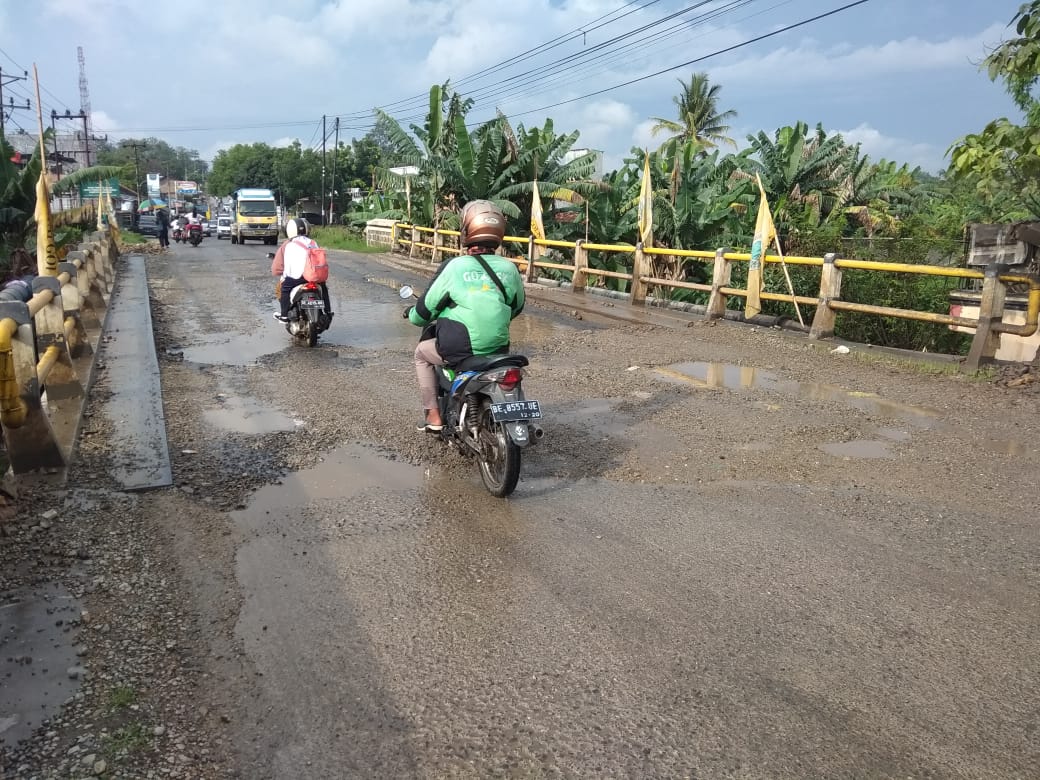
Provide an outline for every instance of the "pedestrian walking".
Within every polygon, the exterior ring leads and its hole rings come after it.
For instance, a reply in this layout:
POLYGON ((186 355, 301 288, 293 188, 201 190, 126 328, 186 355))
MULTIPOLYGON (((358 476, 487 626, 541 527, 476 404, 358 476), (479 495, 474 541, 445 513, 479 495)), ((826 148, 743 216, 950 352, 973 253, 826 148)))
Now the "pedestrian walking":
POLYGON ((156 222, 158 229, 158 235, 160 247, 164 248, 169 246, 169 233, 170 219, 168 214, 165 209, 159 208, 156 212, 156 222))

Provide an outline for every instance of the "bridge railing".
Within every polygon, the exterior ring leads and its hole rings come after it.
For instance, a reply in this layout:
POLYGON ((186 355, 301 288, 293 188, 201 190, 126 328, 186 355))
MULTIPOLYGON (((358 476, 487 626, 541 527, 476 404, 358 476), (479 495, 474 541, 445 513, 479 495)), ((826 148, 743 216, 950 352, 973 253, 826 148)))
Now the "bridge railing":
MULTIPOLYGON (((1037 332, 1040 315, 1040 276, 1008 272, 1007 267, 995 264, 983 270, 966 268, 843 259, 835 252, 819 257, 765 255, 763 263, 819 268, 817 296, 761 292, 762 299, 815 307, 808 329, 810 339, 832 338, 838 313, 846 312, 927 322, 975 330, 975 335, 964 367, 975 372, 983 361, 995 357, 1001 333, 1028 338, 1037 332), (878 273, 949 277, 981 282, 982 291, 978 317, 966 317, 948 313, 881 306, 867 302, 842 300, 842 273, 846 268, 878 273), (1024 323, 1004 322, 1006 289, 1012 284, 1028 286, 1024 323)), ((574 292, 584 292, 591 277, 616 278, 627 282, 630 303, 645 306, 651 288, 697 290, 708 294, 707 317, 714 319, 724 317, 730 297, 747 297, 747 290, 732 286, 732 270, 737 263, 749 263, 751 254, 731 252, 723 248, 711 251, 591 243, 536 239, 532 236, 505 236, 505 245, 526 245, 526 256, 510 257, 533 282, 542 268, 567 273, 574 292), (685 263, 694 262, 712 266, 710 284, 653 276, 654 257, 671 258, 680 271, 685 263), (589 264, 589 251, 618 257, 614 270, 594 267, 589 264), (566 262, 544 259, 544 252, 551 249, 566 262)), ((434 264, 458 250, 458 231, 432 228, 397 221, 393 226, 392 247, 413 257, 428 258, 434 264)))
POLYGON ((114 280, 114 268, 118 253, 117 243, 108 233, 98 232, 91 234, 58 265, 58 276, 37 276, 33 281, 33 294, 29 301, 0 300, 0 419, 10 467, 14 474, 59 471, 67 465, 80 420, 95 349, 101 333, 114 280))

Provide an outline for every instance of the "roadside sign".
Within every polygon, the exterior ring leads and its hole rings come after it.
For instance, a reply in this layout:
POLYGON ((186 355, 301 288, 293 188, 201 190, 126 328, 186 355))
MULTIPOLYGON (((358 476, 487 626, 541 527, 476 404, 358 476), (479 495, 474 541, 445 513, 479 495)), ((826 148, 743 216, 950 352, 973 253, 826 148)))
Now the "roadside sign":
POLYGON ((114 196, 119 194, 119 182, 116 176, 106 180, 87 182, 82 182, 79 186, 79 192, 81 199, 95 199, 100 195, 106 193, 114 196))

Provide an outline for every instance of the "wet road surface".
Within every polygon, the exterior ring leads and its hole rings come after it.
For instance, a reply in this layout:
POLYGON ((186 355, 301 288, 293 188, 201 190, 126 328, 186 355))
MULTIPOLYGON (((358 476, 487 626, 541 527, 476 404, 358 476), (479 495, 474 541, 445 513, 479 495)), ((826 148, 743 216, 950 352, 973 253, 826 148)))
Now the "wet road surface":
MULTIPOLYGON (((514 328, 514 344, 533 347, 529 396, 542 397, 550 443, 527 454, 521 486, 508 502, 487 496, 473 468, 393 441, 361 424, 304 468, 277 475, 226 516, 235 546, 233 579, 241 600, 233 632, 255 673, 253 697, 243 706, 240 741, 249 745, 252 777, 1033 777, 1040 771, 1037 538, 1035 523, 979 501, 921 493, 931 474, 902 476, 892 463, 916 448, 935 449, 938 435, 959 441, 946 412, 874 392, 700 360, 662 364, 631 388, 599 380, 602 356, 581 364, 578 337, 599 326, 531 307, 514 328), (725 458, 768 458, 785 445, 768 423, 781 408, 795 421, 866 419, 863 429, 822 441, 810 430, 790 466, 735 472, 725 458), (741 393, 755 393, 727 422, 716 410, 741 403, 741 393), (799 471, 807 462, 823 476, 814 482, 799 471), (560 358, 559 343, 574 345, 571 358, 560 358)), ((220 391, 199 405, 196 422, 214 436, 276 434, 318 441, 323 424, 298 394, 321 376, 329 414, 388 415, 405 432, 415 397, 410 355, 417 331, 402 320, 393 287, 423 280, 359 255, 332 256, 334 324, 315 350, 296 347, 272 319, 263 248, 206 241, 199 249, 177 248, 159 285, 181 289, 178 351, 220 391), (287 393, 285 365, 304 379, 287 393), (379 398, 376 413, 362 395, 379 398)), ((1035 443, 997 438, 992 446, 1036 454, 1035 443)), ((616 360, 638 367, 645 355, 634 351, 616 360)))

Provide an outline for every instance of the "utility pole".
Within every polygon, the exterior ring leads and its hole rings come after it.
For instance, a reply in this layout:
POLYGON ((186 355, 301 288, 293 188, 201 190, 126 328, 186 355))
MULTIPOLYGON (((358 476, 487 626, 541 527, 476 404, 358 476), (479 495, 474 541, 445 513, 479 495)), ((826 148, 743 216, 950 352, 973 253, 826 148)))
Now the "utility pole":
MULTIPOLYGON (((324 212, 325 195, 326 189, 325 185, 326 165, 326 141, 327 137, 326 128, 326 117, 323 113, 322 122, 322 168, 321 191, 321 204, 322 212, 324 212)), ((324 223, 324 213, 321 221, 324 223)))
MULTIPOLYGON (((10 75, 5 75, 0 68, 0 135, 5 135, 4 115, 3 104, 3 86, 18 81, 26 81, 28 77, 27 71, 23 71, 23 76, 19 77, 10 75)), ((10 98, 9 109, 21 108, 21 106, 14 106, 13 98, 10 98)), ((26 102, 26 108, 29 108, 29 101, 27 97, 26 102)))
POLYGON ((141 201, 139 187, 139 163, 138 148, 144 148, 148 145, 134 141, 134 142, 125 144, 125 146, 129 146, 134 149, 135 165, 135 195, 139 205, 141 201))
MULTIPOLYGON (((62 116, 53 110, 51 115, 52 119, 52 128, 54 128, 55 139, 55 152, 57 155, 57 135, 55 123, 56 119, 72 120, 77 119, 83 121, 84 133, 84 148, 83 152, 86 163, 84 167, 89 167, 89 134, 88 115, 82 111, 74 115, 67 108, 62 116)), ((61 173, 59 161, 59 175, 61 173)))
POLYGON ((329 201, 328 223, 331 223, 333 219, 333 205, 336 192, 336 178, 338 154, 340 120, 338 116, 335 121, 335 140, 333 154, 334 152, 329 201))

